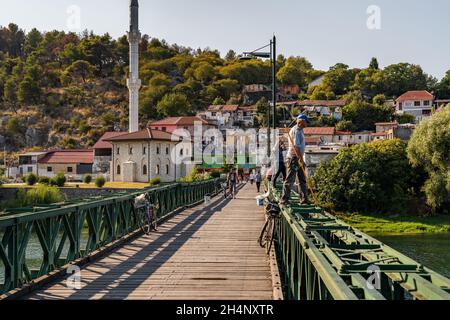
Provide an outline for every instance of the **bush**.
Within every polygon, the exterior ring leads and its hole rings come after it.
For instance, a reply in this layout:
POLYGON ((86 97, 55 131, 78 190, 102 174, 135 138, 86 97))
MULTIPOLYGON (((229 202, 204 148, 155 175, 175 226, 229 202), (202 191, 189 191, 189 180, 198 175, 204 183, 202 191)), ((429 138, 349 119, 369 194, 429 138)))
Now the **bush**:
POLYGON ((86 175, 83 180, 84 183, 86 184, 90 184, 92 181, 92 176, 90 175, 86 175))
POLYGON ((98 177, 95 181, 95 185, 99 188, 103 188, 106 183, 106 179, 102 176, 98 177))
POLYGON ((189 183, 193 182, 197 182, 209 180, 212 178, 210 173, 204 173, 202 174, 198 172, 198 168, 196 167, 194 167, 192 171, 189 174, 189 175, 184 178, 179 179, 180 182, 189 183))
POLYGON ((39 180, 39 184, 46 185, 50 185, 50 178, 48 177, 40 177, 39 180))
POLYGON ((31 173, 25 177, 25 181, 29 186, 33 186, 38 182, 38 178, 36 174, 32 173, 31 173))
POLYGON ((322 206, 336 210, 363 213, 382 213, 391 211, 397 213, 401 213, 407 210, 409 202, 419 191, 415 183, 416 179, 415 172, 408 161, 406 153, 406 144, 399 140, 385 140, 359 145, 341 150, 336 158, 319 166, 312 179, 318 200, 322 206))
POLYGON ((161 183, 161 179, 160 177, 156 177, 150 180, 150 186, 154 186, 162 184, 161 183))
POLYGON ((66 178, 64 174, 65 173, 58 173, 55 177, 50 180, 50 184, 53 186, 64 187, 64 186, 66 182, 66 178))
POLYGON ((64 198, 60 192, 58 188, 44 185, 40 185, 35 189, 28 190, 20 189, 15 200, 7 204, 7 208, 28 207, 56 203, 64 201, 64 198))
POLYGON ((434 212, 445 213, 450 213, 450 122, 450 106, 447 107, 436 113, 428 120, 421 123, 415 131, 408 145, 408 157, 414 167, 423 169, 428 175, 424 188, 428 204, 434 212))

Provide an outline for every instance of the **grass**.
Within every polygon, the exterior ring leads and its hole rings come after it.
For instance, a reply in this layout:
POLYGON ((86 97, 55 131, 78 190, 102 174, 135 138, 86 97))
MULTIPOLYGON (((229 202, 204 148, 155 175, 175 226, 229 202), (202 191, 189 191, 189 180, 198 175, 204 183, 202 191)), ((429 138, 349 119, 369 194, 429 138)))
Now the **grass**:
POLYGON ((373 235, 385 235, 408 234, 441 233, 450 232, 450 215, 440 215, 427 217, 415 216, 406 216, 402 215, 396 216, 375 216, 355 214, 338 214, 337 216, 343 221, 361 231, 373 235))
MULTIPOLYGON (((141 183, 121 182, 107 182, 102 189, 143 189, 149 187, 149 183, 141 183)), ((81 189, 98 189, 93 182, 91 184, 79 183, 66 183, 65 188, 76 188, 77 184, 81 189)), ((15 185, 6 184, 1 187, 6 188, 33 189, 38 187, 38 184, 34 186, 29 186, 25 184, 15 185)))

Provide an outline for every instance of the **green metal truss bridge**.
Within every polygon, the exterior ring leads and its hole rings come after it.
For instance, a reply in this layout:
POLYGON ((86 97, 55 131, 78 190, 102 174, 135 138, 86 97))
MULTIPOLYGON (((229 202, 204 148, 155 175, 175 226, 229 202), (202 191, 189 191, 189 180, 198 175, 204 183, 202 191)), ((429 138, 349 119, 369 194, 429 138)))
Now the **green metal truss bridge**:
MULTIPOLYGON (((337 219, 319 207, 295 205, 299 197, 295 194, 290 207, 283 207, 281 218, 276 221, 274 259, 270 260, 256 242, 264 217, 262 210, 255 203, 256 192, 248 185, 243 187, 235 200, 223 200, 219 179, 189 184, 178 183, 168 186, 136 192, 124 192, 105 197, 99 197, 49 206, 21 209, 0 218, 0 299, 70 299, 162 299, 166 298, 231 299, 269 299, 282 297, 290 300, 450 300, 450 280, 337 219), (146 192, 158 207, 158 219, 166 222, 155 236, 145 237, 140 233, 134 202, 135 197, 146 192), (72 265, 81 267, 82 289, 66 289, 63 281, 72 265), (203 204, 206 195, 213 195, 212 204, 203 204), (32 250, 40 252, 38 259, 29 257, 32 250), (282 292, 276 295, 277 288, 282 292)), ((269 197, 276 202, 280 197, 279 190, 271 188, 269 197)))

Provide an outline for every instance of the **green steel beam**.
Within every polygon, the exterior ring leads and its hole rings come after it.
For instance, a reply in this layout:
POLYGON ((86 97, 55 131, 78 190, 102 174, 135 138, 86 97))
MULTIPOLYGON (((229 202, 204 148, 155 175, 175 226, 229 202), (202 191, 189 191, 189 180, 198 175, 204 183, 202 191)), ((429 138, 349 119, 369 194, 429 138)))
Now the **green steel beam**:
MULTIPOLYGON (((284 280, 285 294, 288 299, 316 299, 321 298, 311 293, 325 290, 324 299, 367 299, 374 300, 411 299, 450 300, 450 280, 373 238, 353 228, 322 209, 312 206, 293 205, 289 207, 282 207, 282 217, 277 222, 275 238, 277 256, 284 280), (366 281, 373 274, 368 267, 376 267, 376 273, 379 277, 380 288, 372 288, 366 281), (316 273, 306 273, 307 269, 299 269, 300 274, 294 272, 298 266, 305 264, 304 259, 316 269, 316 273), (305 253, 302 255, 292 255, 292 249, 305 253), (297 288, 307 288, 303 292, 297 288), (321 281, 315 281, 317 275, 321 281)), ((271 200, 280 201, 279 190, 269 186, 271 200)), ((298 195, 294 193, 292 202, 297 204, 299 199, 298 195)))

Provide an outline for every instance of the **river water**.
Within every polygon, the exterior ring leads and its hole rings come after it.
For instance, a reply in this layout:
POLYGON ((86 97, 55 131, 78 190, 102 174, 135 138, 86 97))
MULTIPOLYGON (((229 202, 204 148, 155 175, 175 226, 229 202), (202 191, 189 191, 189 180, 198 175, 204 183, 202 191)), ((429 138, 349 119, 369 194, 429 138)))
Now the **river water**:
POLYGON ((377 239, 391 247, 431 269, 449 278, 450 278, 450 233, 444 234, 433 234, 415 235, 381 236, 373 236, 377 239))

